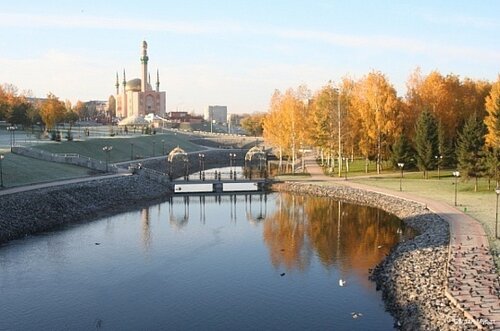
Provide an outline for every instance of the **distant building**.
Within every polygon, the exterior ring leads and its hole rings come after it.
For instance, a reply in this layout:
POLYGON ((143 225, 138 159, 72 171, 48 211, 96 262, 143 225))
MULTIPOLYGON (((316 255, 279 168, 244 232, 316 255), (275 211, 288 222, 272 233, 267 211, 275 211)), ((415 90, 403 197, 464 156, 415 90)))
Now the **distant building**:
POLYGON ((189 112, 181 111, 175 111, 167 113, 167 119, 173 123, 201 123, 203 119, 202 116, 193 115, 188 113, 189 112))
POLYGON ((90 112, 100 114, 106 114, 106 113, 108 110, 108 101, 104 101, 93 100, 86 102, 85 101, 85 105, 90 112))
POLYGON ((216 105, 214 106, 208 106, 208 107, 205 111, 204 115, 204 119, 208 122, 212 122, 216 123, 223 124, 227 123, 227 106, 222 106, 216 105))
POLYGON ((141 69, 141 78, 137 78, 127 81, 125 77, 125 71, 123 72, 122 91, 120 91, 120 87, 118 73, 116 75, 116 93, 115 97, 116 103, 116 116, 120 118, 132 118, 143 117, 148 114, 152 113, 159 116, 164 117, 166 112, 166 92, 160 90, 159 74, 158 69, 156 75, 156 89, 152 90, 148 66, 147 44, 144 40, 142 44, 141 69))

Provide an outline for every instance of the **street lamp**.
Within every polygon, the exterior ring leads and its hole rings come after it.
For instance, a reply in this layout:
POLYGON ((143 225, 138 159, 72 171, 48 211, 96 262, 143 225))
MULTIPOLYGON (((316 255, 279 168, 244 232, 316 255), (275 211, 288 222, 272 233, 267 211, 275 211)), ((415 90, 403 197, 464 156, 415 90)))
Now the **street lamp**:
POLYGON ((496 213, 495 230, 495 238, 498 238, 498 208, 499 202, 500 188, 498 185, 495 190, 496 194, 496 213))
POLYGON ((187 156, 184 160, 185 173, 184 177, 186 181, 189 181, 189 176, 188 163, 188 159, 187 156))
POLYGON ((230 177, 232 180, 233 176, 233 163, 236 157, 236 154, 234 153, 229 153, 230 165, 230 177))
POLYGON ((400 183, 400 191, 402 191, 402 183, 403 173, 404 163, 400 162, 399 164, 398 162, 398 166, 401 170, 400 183))
POLYGON ((17 129, 17 127, 15 126, 10 126, 6 128, 10 133, 10 138, 11 152, 12 150, 12 149, 15 144, 15 132, 17 129))
POLYGON ((103 150, 106 154, 106 172, 108 172, 109 155, 113 147, 111 146, 105 146, 104 145, 103 150))
POLYGON ((202 172, 204 172, 204 161, 205 155, 203 153, 199 153, 198 155, 199 159, 199 177, 201 181, 202 179, 202 172))
POLYGON ((455 198, 454 205, 457 206, 457 193, 458 179, 459 175, 460 177, 460 172, 458 171, 453 171, 453 173, 452 173, 455 178, 455 198))
POLYGON ((437 156, 435 156, 435 158, 437 162, 438 177, 438 181, 440 178, 440 165, 443 158, 443 156, 441 155, 437 156))
MULTIPOLYGON (((3 182, 3 177, 2 160, 4 159, 4 155, 2 154, 0 154, 0 188, 3 188, 4 187, 3 182)), ((498 198, 497 200, 497 205, 498 203, 498 198)))

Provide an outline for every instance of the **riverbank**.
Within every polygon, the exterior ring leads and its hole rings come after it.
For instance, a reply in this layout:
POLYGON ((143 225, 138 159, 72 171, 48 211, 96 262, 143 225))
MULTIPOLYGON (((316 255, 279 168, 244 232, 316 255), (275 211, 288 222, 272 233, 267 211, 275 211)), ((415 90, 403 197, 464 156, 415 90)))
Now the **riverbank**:
POLYGON ((334 186, 321 186, 313 184, 297 183, 282 183, 272 186, 276 190, 331 197, 358 204, 380 208, 397 216, 420 233, 414 239, 398 244, 373 272, 371 277, 382 292, 386 307, 396 319, 395 325, 404 330, 454 330, 475 329, 475 326, 466 319, 461 311, 445 296, 446 280, 446 269, 448 254, 449 232, 448 223, 429 211, 426 206, 415 202, 399 198, 338 185, 334 186))
POLYGON ((165 187, 157 182, 149 180, 142 176, 118 176, 120 177, 95 179, 95 180, 58 186, 48 187, 22 192, 5 195, 0 198, 0 244, 29 235, 53 229, 66 224, 88 221, 107 215, 134 209, 155 203, 167 197, 168 195, 165 187))

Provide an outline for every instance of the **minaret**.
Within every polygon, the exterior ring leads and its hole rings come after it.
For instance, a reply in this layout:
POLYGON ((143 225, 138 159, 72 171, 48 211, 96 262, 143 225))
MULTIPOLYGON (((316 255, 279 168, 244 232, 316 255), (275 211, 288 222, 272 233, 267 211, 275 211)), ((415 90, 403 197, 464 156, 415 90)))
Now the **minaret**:
POLYGON ((126 90, 126 79, 125 68, 123 71, 123 80, 122 84, 123 84, 122 103, 121 102, 122 108, 122 115, 124 118, 128 117, 127 101, 126 90))
POLYGON ((150 73, 148 73, 148 84, 151 85, 151 80, 150 73))
POLYGON ((141 77, 141 91, 143 92, 147 91, 147 72, 148 74, 147 66, 148 62, 147 49, 147 42, 143 40, 142 47, 141 67, 142 74, 141 77))
POLYGON ((116 95, 120 94, 119 93, 119 81, 118 72, 116 72, 116 85, 115 83, 116 91, 116 95))
POLYGON ((157 68, 157 73, 156 88, 156 92, 159 92, 160 83, 159 78, 159 71, 157 68))
POLYGON ((123 82, 122 80, 123 88, 123 92, 125 95, 126 89, 126 81, 125 68, 123 71, 123 82))

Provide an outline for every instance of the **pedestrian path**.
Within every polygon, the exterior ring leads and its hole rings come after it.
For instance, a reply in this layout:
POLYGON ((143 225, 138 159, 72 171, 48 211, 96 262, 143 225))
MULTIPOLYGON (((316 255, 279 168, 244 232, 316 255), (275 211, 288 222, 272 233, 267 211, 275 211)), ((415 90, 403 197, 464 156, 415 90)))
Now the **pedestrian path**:
POLYGON ((470 216, 447 204, 407 193, 355 183, 343 179, 326 176, 312 156, 306 160, 306 167, 311 176, 311 181, 325 185, 343 185, 355 188, 414 201, 422 204, 448 222, 450 234, 449 255, 447 270, 448 283, 446 287, 446 296, 463 311, 466 316, 478 326, 487 329, 500 329, 500 294, 499 278, 490 252, 488 239, 480 223, 470 216))
POLYGON ((48 182, 22 186, 3 189, 0 189, 0 196, 23 192, 45 188, 58 186, 78 183, 89 182, 97 180, 113 178, 121 177, 131 175, 127 172, 119 172, 121 173, 106 175, 102 175, 86 177, 55 181, 48 182))

